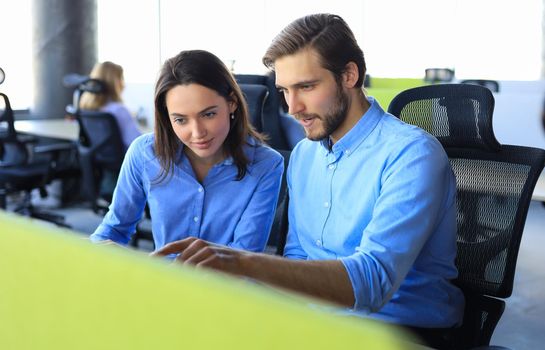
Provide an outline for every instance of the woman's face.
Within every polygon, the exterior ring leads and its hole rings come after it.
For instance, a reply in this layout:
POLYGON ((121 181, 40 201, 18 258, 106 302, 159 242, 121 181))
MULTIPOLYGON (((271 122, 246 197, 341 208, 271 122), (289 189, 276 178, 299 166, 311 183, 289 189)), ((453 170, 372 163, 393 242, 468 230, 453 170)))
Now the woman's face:
POLYGON ((229 102, 215 91, 198 84, 176 85, 166 93, 165 100, 169 118, 173 129, 176 135, 186 147, 185 152, 190 159, 199 161, 209 164, 214 164, 220 161, 225 157, 223 145, 230 129, 230 114, 234 112, 237 106, 234 102, 229 102))

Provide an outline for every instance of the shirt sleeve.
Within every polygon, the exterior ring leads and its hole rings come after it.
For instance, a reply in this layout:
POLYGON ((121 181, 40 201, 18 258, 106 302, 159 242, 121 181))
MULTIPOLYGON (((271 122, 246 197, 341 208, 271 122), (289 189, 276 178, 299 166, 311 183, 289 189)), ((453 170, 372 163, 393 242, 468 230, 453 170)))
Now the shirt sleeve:
MULTIPOLYGON (((259 165, 259 169, 263 169, 263 174, 259 180, 254 192, 237 225, 234 232, 233 241, 227 245, 233 248, 258 252, 262 252, 265 248, 271 228, 278 199, 282 175, 284 170, 283 158, 275 152, 276 157, 271 157, 266 161, 259 165)), ((253 171, 257 171, 256 167, 253 171)))
POLYGON ((448 206, 453 206, 455 193, 455 180, 448 160, 440 144, 424 137, 424 141, 415 140, 396 153, 386 162, 381 181, 380 193, 375 205, 372 218, 369 224, 364 230, 361 242, 355 254, 340 259, 346 268, 353 288, 355 299, 354 309, 375 312, 387 303, 402 283, 424 245, 445 215, 452 212, 448 206))
POLYGON ((144 142, 135 142, 129 149, 125 156, 114 192, 113 199, 108 212, 101 223, 90 237, 91 241, 95 242, 105 240, 111 240, 117 243, 126 245, 129 241, 131 236, 135 231, 137 224, 142 217, 146 202, 147 197, 143 187, 142 175, 144 172, 142 154, 144 151, 141 146, 144 142))

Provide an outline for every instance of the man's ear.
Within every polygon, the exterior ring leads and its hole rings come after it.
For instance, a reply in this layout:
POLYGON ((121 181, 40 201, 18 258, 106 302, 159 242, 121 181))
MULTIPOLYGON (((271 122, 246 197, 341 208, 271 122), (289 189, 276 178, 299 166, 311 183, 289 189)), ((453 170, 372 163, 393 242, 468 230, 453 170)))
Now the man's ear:
POLYGON ((345 71, 343 73, 343 85, 347 88, 353 88, 357 82, 359 78, 359 71, 357 66, 356 63, 355 63, 351 61, 347 63, 345 67, 345 71))

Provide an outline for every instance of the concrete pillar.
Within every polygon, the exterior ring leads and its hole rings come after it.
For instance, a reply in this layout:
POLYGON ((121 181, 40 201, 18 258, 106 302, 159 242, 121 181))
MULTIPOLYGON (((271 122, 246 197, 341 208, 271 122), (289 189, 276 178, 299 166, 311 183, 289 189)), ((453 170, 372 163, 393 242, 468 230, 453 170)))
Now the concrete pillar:
POLYGON ((97 60, 97 19, 96 0, 33 0, 33 77, 34 81, 33 102, 30 113, 33 117, 42 118, 52 118, 64 116, 65 106, 71 102, 72 91, 62 85, 62 79, 65 74, 71 73, 88 74, 97 60))

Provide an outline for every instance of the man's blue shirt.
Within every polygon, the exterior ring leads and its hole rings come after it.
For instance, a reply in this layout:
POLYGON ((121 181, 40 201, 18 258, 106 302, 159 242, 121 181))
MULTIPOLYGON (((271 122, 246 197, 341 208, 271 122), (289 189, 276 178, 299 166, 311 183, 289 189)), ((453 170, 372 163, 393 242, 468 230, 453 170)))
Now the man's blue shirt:
POLYGON ((462 320, 464 299, 461 291, 449 282, 458 275, 454 263, 456 251, 456 190, 455 179, 447 157, 440 143, 433 137, 417 127, 405 123, 384 111, 373 98, 369 98, 370 108, 350 131, 329 149, 327 142, 301 141, 292 152, 287 175, 290 196, 289 215, 289 232, 284 255, 289 258, 302 259, 341 259, 347 271, 355 294, 354 312, 394 323, 422 327, 452 327, 462 320))
POLYGON ((157 182, 161 168, 153 149, 154 139, 153 133, 140 136, 134 141, 127 152, 119 177, 110 208, 102 223, 90 237, 94 242, 108 239, 126 245, 143 213, 147 201, 152 218, 152 228, 155 246, 158 249, 170 242, 191 236, 239 249, 262 252, 266 244, 274 216, 283 170, 283 158, 279 153, 250 139, 244 150, 248 160, 247 173, 241 181, 236 180, 238 170, 231 157, 217 164, 210 169, 202 184, 198 182, 189 161, 180 147, 173 175, 162 182, 157 182))

